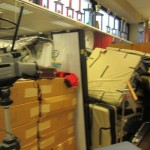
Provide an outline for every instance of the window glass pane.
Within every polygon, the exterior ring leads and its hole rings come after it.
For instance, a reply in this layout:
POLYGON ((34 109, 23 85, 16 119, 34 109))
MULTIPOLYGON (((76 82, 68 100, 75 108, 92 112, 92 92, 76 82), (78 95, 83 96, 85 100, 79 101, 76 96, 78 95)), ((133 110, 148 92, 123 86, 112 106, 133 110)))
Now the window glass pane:
POLYGON ((67 16, 67 11, 66 7, 70 6, 69 5, 69 0, 62 0, 60 1, 64 4, 63 7, 63 15, 66 16, 67 16))
POLYGON ((54 1, 56 0, 51 0, 50 3, 49 9, 53 11, 55 11, 55 6, 54 1))
POLYGON ((84 11, 82 10, 88 8, 88 4, 89 6, 90 4, 91 3, 86 0, 82 0, 81 3, 81 10, 84 11))
POLYGON ((109 24, 110 27, 113 28, 114 28, 114 18, 115 17, 111 16, 108 18, 110 19, 109 24))
POLYGON ((105 31, 106 33, 107 29, 106 26, 108 26, 108 16, 107 12, 106 12, 102 10, 100 10, 100 13, 104 14, 103 15, 103 26, 102 24, 103 28, 102 27, 103 31, 105 31))
POLYGON ((47 0, 43 0, 42 2, 42 6, 48 8, 48 1, 47 0))
MULTIPOLYGON (((72 0, 72 8, 74 9, 74 19, 76 19, 76 12, 75 11, 79 11, 79 8, 81 7, 81 12, 84 13, 83 9, 88 8, 88 5, 91 5, 89 1, 87 0, 81 0, 81 6, 79 7, 79 2, 80 0, 72 0)), ((65 15, 67 15, 67 11, 66 7, 70 6, 69 5, 69 0, 62 0, 60 1, 64 4, 63 7, 63 15, 67 16, 65 15)), ((54 2, 58 0, 50 0, 49 8, 50 10, 55 11, 55 3, 54 2)), ((82 21, 84 19, 84 15, 82 15, 82 21)), ((46 3, 47 0, 43 0, 46 1, 43 3, 46 3)), ((58 4, 58 9, 60 7, 58 4)))
POLYGON ((72 3, 72 8, 76 11, 80 10, 79 9, 79 0, 73 0, 72 3))
MULTIPOLYGON (((60 1, 64 4, 63 7, 63 15, 67 16, 66 15, 66 7, 69 6, 69 0, 62 0, 60 1)), ((49 9, 53 11, 55 11, 55 3, 54 2, 58 0, 50 0, 50 4, 49 9)), ((61 5, 57 5, 57 7, 60 11, 61 8, 61 5)))
POLYGON ((117 19, 115 19, 115 29, 119 30, 119 20, 117 19))
POLYGON ((61 0, 61 1, 64 5, 65 7, 69 6, 69 0, 61 0))
POLYGON ((100 31, 101 30, 103 30, 102 22, 102 18, 99 14, 97 17, 96 15, 96 21, 98 21, 100 31))
POLYGON ((81 11, 83 14, 83 15, 82 19, 83 17, 82 22, 88 24, 89 24, 89 16, 90 12, 88 11, 84 11, 84 9, 92 8, 91 7, 91 5, 89 1, 87 0, 82 0, 81 3, 81 11), (85 21, 84 19, 85 17, 85 21))

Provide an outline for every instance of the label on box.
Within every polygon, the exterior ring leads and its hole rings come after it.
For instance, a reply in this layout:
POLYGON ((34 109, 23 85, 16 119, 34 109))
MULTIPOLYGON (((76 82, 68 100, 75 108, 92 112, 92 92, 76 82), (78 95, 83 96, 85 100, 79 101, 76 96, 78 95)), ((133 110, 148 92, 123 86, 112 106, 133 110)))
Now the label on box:
POLYGON ((33 142, 32 140, 28 143, 26 144, 28 145, 21 146, 21 150, 38 150, 38 143, 36 142, 38 142, 36 138, 33 142))
POLYGON ((43 122, 39 124, 39 131, 42 131, 47 129, 51 127, 51 121, 49 120, 44 122, 43 122))
POLYGON ((73 143, 73 139, 69 139, 68 141, 68 145, 72 145, 73 143))
POLYGON ((37 131, 37 128, 35 126, 34 128, 28 129, 25 133, 25 135, 26 139, 30 138, 36 135, 37 131))
POLYGON ((72 120, 73 118, 73 112, 70 112, 68 115, 68 120, 72 120))
POLYGON ((25 89, 25 93, 24 97, 34 97, 38 95, 38 93, 37 88, 27 88, 25 89))
POLYGON ((74 128, 72 127, 70 127, 67 129, 67 133, 68 135, 73 134, 74 128))
POLYGON ((72 105, 76 105, 76 98, 73 98, 72 101, 72 105))
POLYGON ((46 147, 55 143, 55 137, 53 136, 49 138, 47 138, 47 139, 42 141, 41 143, 41 147, 42 149, 46 147))
POLYGON ((41 90, 42 94, 45 94, 53 92, 52 91, 52 86, 50 85, 41 85, 41 90))
POLYGON ((39 113, 39 107, 37 106, 38 107, 31 108, 30 111, 30 117, 33 117, 38 115, 39 113))
POLYGON ((51 107, 50 104, 42 104, 42 113, 46 113, 51 111, 51 107))
POLYGON ((57 148, 57 150, 64 150, 63 145, 64 144, 59 144, 57 148))
POLYGON ((33 147, 29 150, 38 150, 37 144, 36 146, 33 147))

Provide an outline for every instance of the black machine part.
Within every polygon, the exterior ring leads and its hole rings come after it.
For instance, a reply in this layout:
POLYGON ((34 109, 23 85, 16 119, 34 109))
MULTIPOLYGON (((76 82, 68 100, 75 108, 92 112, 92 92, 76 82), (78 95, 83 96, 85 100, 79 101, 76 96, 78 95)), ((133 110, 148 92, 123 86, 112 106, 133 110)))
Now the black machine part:
POLYGON ((0 87, 7 86, 9 86, 14 83, 17 79, 22 78, 33 78, 38 76, 37 65, 34 63, 24 63, 20 61, 16 58, 14 58, 14 54, 12 55, 11 53, 7 53, 5 54, 1 54, 0 57, 0 87))
POLYGON ((2 106, 4 110, 5 122, 6 131, 6 135, 1 144, 0 145, 0 150, 20 150, 20 146, 19 141, 17 137, 11 134, 10 116, 9 111, 9 105, 11 105, 13 101, 9 98, 10 94, 10 86, 5 86, 7 87, 1 87, 0 90, 0 106, 2 106))
POLYGON ((147 132, 150 131, 150 122, 144 122, 134 136, 133 140, 132 138, 132 143, 136 144, 134 145, 139 145, 142 141, 147 132))
POLYGON ((0 150, 20 150, 20 146, 18 138, 14 136, 15 137, 13 137, 10 139, 4 139, 2 142, 2 144, 0 144, 0 150))
MULTIPOLYGON (((4 112, 5 123, 6 131, 6 135, 1 144, 0 145, 0 150, 20 150, 20 145, 19 141, 17 137, 11 134, 11 128, 9 111, 9 107, 12 103, 12 100, 9 98, 10 94, 10 89, 9 89, 17 79, 19 77, 21 77, 22 73, 22 71, 20 71, 21 65, 22 67, 21 63, 19 66, 19 62, 15 59, 19 56, 16 54, 9 54, 8 53, 0 55, 0 104, 3 108, 4 112)), ((13 52, 14 47, 18 31, 22 15, 24 7, 22 5, 21 7, 17 23, 16 24, 6 19, 4 19, 1 17, 0 16, 0 20, 6 21, 15 25, 16 27, 15 33, 14 34, 13 41, 12 45, 11 52, 13 52)), ((5 28, 0 28, 0 30, 5 30, 5 28)))

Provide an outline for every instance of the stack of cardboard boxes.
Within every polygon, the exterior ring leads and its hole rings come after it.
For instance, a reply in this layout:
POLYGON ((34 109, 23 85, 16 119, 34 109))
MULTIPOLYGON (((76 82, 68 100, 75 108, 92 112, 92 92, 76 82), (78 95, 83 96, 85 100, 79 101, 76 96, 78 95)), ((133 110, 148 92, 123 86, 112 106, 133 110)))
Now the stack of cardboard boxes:
MULTIPOLYGON (((21 147, 22 150, 52 150, 50 149, 57 150, 67 150, 65 149, 75 150, 75 147, 74 112, 76 104, 76 88, 68 88, 65 84, 63 78, 56 78, 51 80, 46 79, 42 79, 37 81, 29 80, 25 80, 17 81, 11 89, 11 98, 14 103, 10 107, 10 114, 11 118, 10 118, 12 133, 19 138, 21 147)), ((4 112, 2 108, 0 108, 0 128, 5 129, 4 118, 4 112)), ((5 132, 0 132, 0 142, 5 138, 5 132)))
MULTIPOLYGON (((13 104, 12 105, 11 104, 9 109, 10 115, 11 130, 13 134, 19 138, 21 147, 22 150, 37 150, 37 124, 39 113, 38 93, 37 86, 36 82, 33 80, 21 80, 14 83, 13 87, 11 87, 11 94, 10 98, 13 100, 13 104)), ((0 128, 4 129, 5 131, 4 111, 1 107, 0 109, 0 128)), ((0 132, 0 140, 1 142, 4 138, 6 134, 4 132, 0 132)))
POLYGON ((74 127, 75 129, 74 122, 74 109, 76 105, 76 88, 69 88, 65 85, 64 80, 65 79, 59 78, 58 78, 50 80, 44 79, 38 81, 41 95, 40 114, 39 122, 38 125, 39 145, 40 150, 51 150, 49 149, 58 150, 68 149, 73 150, 75 149, 75 140, 74 127))

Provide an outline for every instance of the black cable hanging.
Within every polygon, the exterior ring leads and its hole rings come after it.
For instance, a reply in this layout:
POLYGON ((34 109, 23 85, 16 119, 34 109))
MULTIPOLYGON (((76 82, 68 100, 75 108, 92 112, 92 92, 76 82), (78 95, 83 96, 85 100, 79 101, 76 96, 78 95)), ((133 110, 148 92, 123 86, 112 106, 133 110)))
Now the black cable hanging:
POLYGON ((24 7, 22 5, 21 7, 18 19, 17 23, 15 23, 5 18, 2 18, 1 16, 0 20, 7 22, 9 22, 9 23, 14 25, 14 27, 0 27, 0 30, 7 30, 16 29, 14 34, 13 39, 11 51, 13 51, 16 39, 19 27, 22 15, 24 7))
POLYGON ((14 27, 0 27, 0 30, 8 30, 15 29, 17 25, 17 24, 5 18, 0 18, 0 22, 1 20, 9 23, 14 25, 14 27))

